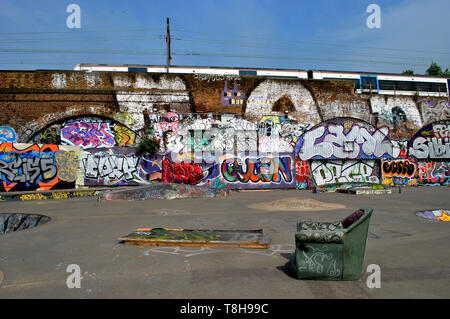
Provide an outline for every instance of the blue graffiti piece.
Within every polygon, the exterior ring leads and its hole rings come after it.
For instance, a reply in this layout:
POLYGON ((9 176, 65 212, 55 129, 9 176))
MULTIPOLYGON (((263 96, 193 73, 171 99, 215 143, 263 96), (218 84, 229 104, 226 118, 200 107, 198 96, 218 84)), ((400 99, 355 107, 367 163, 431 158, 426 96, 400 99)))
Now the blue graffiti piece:
POLYGON ((31 152, 27 152, 25 153, 16 153, 15 156, 10 156, 13 154, 9 154, 9 158, 7 160, 3 160, 4 156, 0 160, 0 176, 2 181, 9 185, 12 183, 19 183, 23 186, 29 187, 37 184, 40 182, 44 182, 52 180, 57 175, 57 170, 54 158, 51 158, 39 156, 29 156, 31 152))
POLYGON ((12 143, 16 142, 16 135, 15 131, 11 127, 1 126, 0 129, 0 142, 3 142, 12 143))

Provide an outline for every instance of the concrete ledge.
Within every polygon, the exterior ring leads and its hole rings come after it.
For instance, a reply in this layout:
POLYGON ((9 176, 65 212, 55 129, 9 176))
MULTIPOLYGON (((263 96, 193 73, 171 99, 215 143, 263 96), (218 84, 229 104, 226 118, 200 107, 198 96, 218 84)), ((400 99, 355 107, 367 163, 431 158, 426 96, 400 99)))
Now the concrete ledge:
POLYGON ((0 193, 0 201, 13 201, 36 200, 66 199, 76 197, 97 196, 102 193, 112 191, 116 189, 114 188, 98 187, 100 188, 72 189, 62 189, 46 191, 30 191, 4 192, 0 193))
POLYGON ((124 200, 142 200, 165 199, 194 198, 207 198, 221 196, 227 196, 231 191, 227 189, 220 189, 203 186, 198 186, 182 184, 156 183, 158 184, 155 184, 140 186, 130 189, 120 190, 99 194, 99 201, 124 200))

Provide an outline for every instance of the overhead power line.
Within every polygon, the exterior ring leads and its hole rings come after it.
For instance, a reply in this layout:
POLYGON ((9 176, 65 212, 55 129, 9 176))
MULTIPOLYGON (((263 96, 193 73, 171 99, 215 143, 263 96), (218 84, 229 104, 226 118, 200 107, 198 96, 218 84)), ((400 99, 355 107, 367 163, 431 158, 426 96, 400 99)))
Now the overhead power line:
POLYGON ((0 32, 0 35, 27 35, 50 34, 73 34, 96 33, 119 33, 140 32, 155 32, 153 31, 162 32, 166 31, 163 29, 145 29, 123 30, 84 30, 72 29, 74 30, 60 31, 39 31, 17 32, 0 32))
MULTIPOLYGON (((0 49, 0 53, 46 53, 50 54, 61 53, 86 54, 120 54, 141 55, 160 55, 149 50, 145 51, 121 50, 74 50, 40 49, 0 49)), ((163 49, 155 49, 152 51, 158 51, 165 52, 163 49)))
POLYGON ((397 62, 390 61, 368 60, 343 59, 329 58, 307 57, 298 57, 278 56, 256 55, 233 54, 219 53, 193 52, 189 52, 183 53, 175 51, 173 55, 176 56, 193 56, 224 57, 235 58, 258 59, 273 59, 283 61, 283 60, 302 61, 325 61, 346 62, 350 62, 352 63, 357 62, 373 64, 389 64, 396 65, 421 66, 425 66, 428 64, 422 63, 406 63, 395 61, 397 62))
POLYGON ((30 43, 39 42, 57 42, 55 43, 62 42, 71 42, 100 41, 117 41, 140 40, 147 40, 162 39, 162 35, 157 37, 148 37, 144 36, 140 37, 121 37, 107 38, 103 37, 101 38, 75 38, 71 37, 57 38, 38 38, 32 39, 34 38, 19 39, 21 38, 15 39, 0 39, 0 43, 23 43, 32 42, 30 43))
MULTIPOLYGON (((406 52, 412 53, 413 52, 427 53, 432 54, 437 54, 450 55, 450 52, 446 51, 439 51, 417 50, 410 49, 390 48, 376 47, 360 46, 344 44, 334 43, 328 43, 313 41, 305 41, 291 40, 276 38, 268 38, 255 35, 233 35, 233 39, 240 38, 264 40, 274 42, 283 42, 303 44, 312 44, 328 46, 332 46, 350 48, 377 50, 391 51, 406 52)), ((197 34, 214 35, 228 38, 231 35, 227 34, 218 33, 202 32, 185 30, 177 29, 173 29, 174 32, 190 33, 197 34)))
MULTIPOLYGON (((388 58, 414 59, 423 61, 428 58, 421 56, 408 56, 394 55, 378 54, 360 53, 353 51, 342 51, 318 49, 306 48, 290 46, 279 46, 270 44, 269 48, 266 44, 261 44, 249 42, 240 42, 234 41, 233 44, 234 46, 254 48, 262 48, 270 50, 288 50, 291 52, 309 52, 317 54, 331 54, 335 55, 337 54, 351 56, 363 56, 367 57, 388 58)), ((172 39, 179 41, 187 41, 208 43, 212 43, 220 45, 224 45, 229 46, 229 42, 222 40, 203 39, 195 38, 182 38, 178 37, 172 39)))

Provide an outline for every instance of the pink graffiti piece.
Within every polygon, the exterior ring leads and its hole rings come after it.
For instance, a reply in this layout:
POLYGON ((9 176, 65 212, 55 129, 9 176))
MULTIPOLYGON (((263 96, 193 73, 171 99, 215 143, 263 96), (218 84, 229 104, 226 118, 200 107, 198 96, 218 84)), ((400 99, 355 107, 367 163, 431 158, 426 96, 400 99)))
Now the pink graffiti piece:
POLYGON ((179 120, 179 115, 176 113, 172 112, 168 112, 164 115, 164 119, 168 122, 178 122, 179 120))
POLYGON ((61 140, 65 142, 70 145, 78 146, 84 148, 107 147, 113 147, 115 143, 114 134, 113 130, 111 128, 109 123, 96 123, 76 122, 65 124, 65 126, 61 130, 61 140))
POLYGON ((179 126, 179 122, 158 122, 154 124, 154 126, 155 134, 157 138, 162 138, 162 137, 164 133, 165 132, 170 130, 175 132, 178 128, 179 126))
POLYGON ((422 183, 447 183, 450 179, 450 162, 427 162, 425 163, 419 163, 419 182, 422 183))

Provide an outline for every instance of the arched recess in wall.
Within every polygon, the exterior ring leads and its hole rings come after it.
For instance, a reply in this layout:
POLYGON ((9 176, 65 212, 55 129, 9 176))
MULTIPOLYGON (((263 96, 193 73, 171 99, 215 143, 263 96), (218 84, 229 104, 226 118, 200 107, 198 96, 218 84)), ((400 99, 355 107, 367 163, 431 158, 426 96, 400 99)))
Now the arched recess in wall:
POLYGON ((290 117, 302 123, 307 123, 313 125, 320 122, 320 116, 313 98, 310 92, 298 81, 278 80, 268 79, 259 84, 251 93, 248 97, 245 112, 245 116, 249 118, 281 113, 278 109, 287 108, 290 117), (293 109, 292 113, 289 109, 293 109))
POLYGON ((125 125, 114 119, 104 116, 86 114, 64 118, 49 124, 35 133, 28 139, 27 143, 46 144, 61 144, 78 146, 82 148, 92 148, 120 146, 119 147, 134 145, 136 141, 136 133, 125 125))

